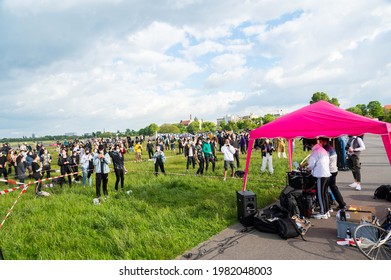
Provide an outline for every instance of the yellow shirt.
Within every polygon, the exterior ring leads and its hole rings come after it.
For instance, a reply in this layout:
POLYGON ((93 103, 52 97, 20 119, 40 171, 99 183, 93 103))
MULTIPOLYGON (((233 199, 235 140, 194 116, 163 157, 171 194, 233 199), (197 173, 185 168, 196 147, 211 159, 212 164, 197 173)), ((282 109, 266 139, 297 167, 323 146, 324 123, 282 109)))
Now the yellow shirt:
POLYGON ((140 144, 136 144, 134 148, 135 150, 135 152, 141 153, 142 151, 142 145, 140 144))

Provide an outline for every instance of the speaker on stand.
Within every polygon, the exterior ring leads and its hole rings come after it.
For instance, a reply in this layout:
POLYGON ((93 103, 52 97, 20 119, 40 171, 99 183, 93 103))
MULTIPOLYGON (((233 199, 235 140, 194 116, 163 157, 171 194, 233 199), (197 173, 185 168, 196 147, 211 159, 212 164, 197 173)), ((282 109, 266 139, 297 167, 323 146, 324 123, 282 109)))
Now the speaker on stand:
POLYGON ((252 226, 254 222, 254 216, 256 213, 257 209, 256 196, 253 192, 247 191, 237 191, 237 207, 238 219, 242 225, 246 227, 248 226, 252 226))

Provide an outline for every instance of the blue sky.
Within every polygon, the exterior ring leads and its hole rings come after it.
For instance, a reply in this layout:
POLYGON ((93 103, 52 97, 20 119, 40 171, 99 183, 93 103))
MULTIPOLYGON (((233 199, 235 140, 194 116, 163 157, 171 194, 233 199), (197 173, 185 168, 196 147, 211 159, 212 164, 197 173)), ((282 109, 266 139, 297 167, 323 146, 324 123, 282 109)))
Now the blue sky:
POLYGON ((63 134, 67 132, 120 131, 143 128, 151 123, 175 123, 192 115, 212 122, 227 114, 243 115, 251 113, 262 115, 279 111, 289 112, 308 104, 313 92, 322 91, 339 100, 343 108, 378 100, 384 105, 391 104, 391 6, 389 1, 327 1, 327 5, 319 1, 243 1, 165 0, 161 1, 89 0, 36 1, 30 0, 2 0, 0 5, 0 85, 3 110, 0 119, 0 138, 30 136, 33 132, 38 136, 63 134))

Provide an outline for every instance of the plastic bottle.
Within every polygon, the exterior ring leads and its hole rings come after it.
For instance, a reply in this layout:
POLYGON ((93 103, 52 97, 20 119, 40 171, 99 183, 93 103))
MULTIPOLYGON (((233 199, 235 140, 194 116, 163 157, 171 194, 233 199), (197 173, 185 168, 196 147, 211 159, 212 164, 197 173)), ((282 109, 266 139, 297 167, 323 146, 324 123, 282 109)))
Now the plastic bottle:
POLYGON ((346 238, 350 239, 351 237, 351 232, 349 228, 347 228, 346 233, 346 238))

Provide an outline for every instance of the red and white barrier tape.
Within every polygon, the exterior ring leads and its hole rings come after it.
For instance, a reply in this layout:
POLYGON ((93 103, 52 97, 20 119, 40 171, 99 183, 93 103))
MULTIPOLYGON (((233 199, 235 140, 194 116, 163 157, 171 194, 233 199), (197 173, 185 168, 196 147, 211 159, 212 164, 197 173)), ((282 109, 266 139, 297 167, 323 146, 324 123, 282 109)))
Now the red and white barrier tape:
POLYGON ((3 182, 8 183, 12 185, 16 185, 14 184, 20 185, 24 185, 24 183, 19 182, 15 180, 9 180, 11 179, 4 180, 6 179, 0 179, 0 182, 3 182))
POLYGON ((0 192, 0 196, 3 195, 4 195, 11 192, 24 188, 24 184, 21 186, 20 186, 9 189, 1 191, 0 192))
POLYGON ((16 204, 23 193, 24 194, 26 192, 30 183, 29 184, 25 184, 23 187, 22 191, 21 192, 15 201, 12 206, 9 210, 7 214, 0 225, 0 230, 1 230, 6 220, 7 220, 16 204))
MULTIPOLYGON (((56 179, 67 176, 70 176, 81 173, 79 172, 75 172, 73 173, 69 173, 67 174, 54 177, 47 178, 38 180, 33 182, 29 182, 28 184, 34 184, 41 183, 46 181, 50 181, 56 179)), ((15 191, 19 189, 24 188, 24 183, 17 182, 17 184, 22 184, 22 186, 11 188, 6 190, 0 191, 0 196, 15 191)))

